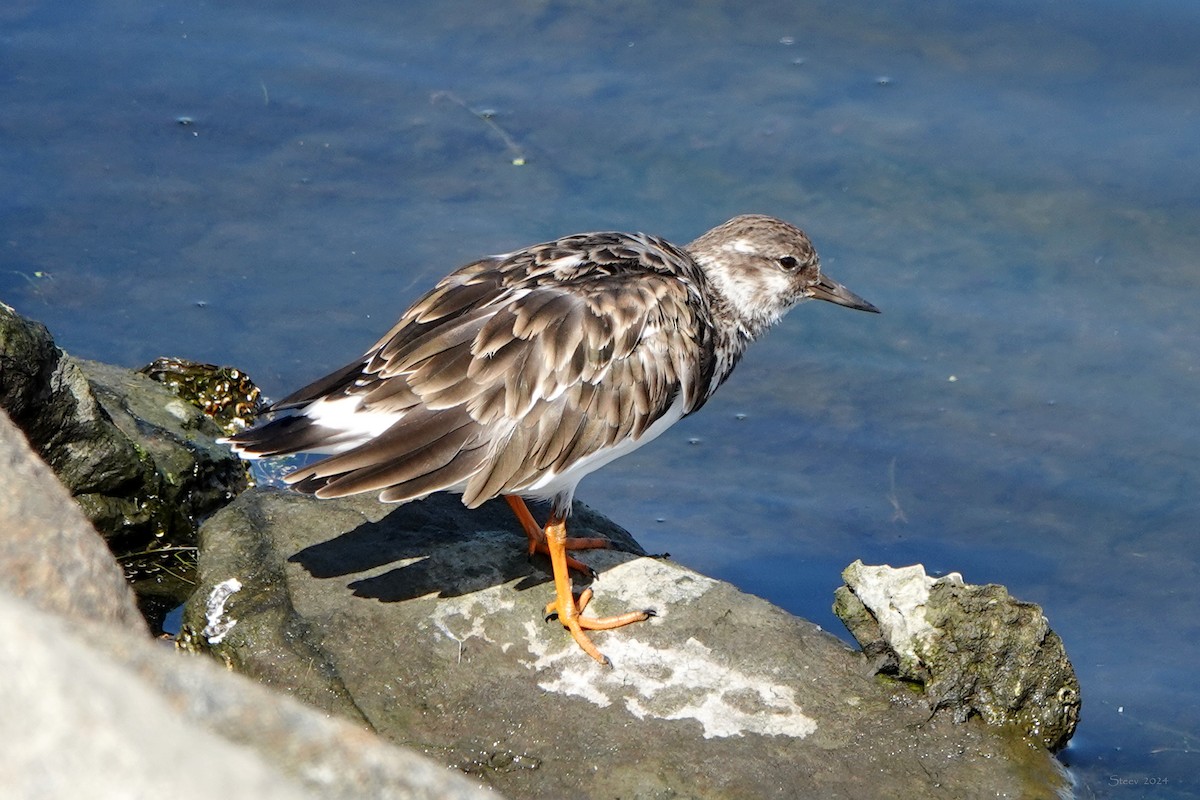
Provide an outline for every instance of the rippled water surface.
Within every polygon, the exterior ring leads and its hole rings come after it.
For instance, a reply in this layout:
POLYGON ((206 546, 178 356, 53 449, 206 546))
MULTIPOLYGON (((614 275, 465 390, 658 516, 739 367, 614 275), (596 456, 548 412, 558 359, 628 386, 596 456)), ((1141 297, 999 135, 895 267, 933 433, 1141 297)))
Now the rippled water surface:
POLYGON ((0 298, 47 324, 68 351, 135 367, 163 353, 243 366, 275 397, 358 354, 431 282, 464 261, 583 229, 642 229, 684 242, 735 213, 761 211, 799 222, 813 237, 831 274, 885 310, 880 317, 806 304, 756 347, 710 406, 648 447, 584 481, 578 496, 624 524, 644 543, 846 635, 828 609, 842 568, 855 559, 961 572, 969 582, 998 582, 1043 607, 1070 652, 1084 688, 1083 724, 1064 756, 1084 797, 1189 797, 1200 793, 1198 637, 1200 318, 1200 8, 1184 2, 736 3, 380 3, 79 2, 9 2, 0 15, 0 298))

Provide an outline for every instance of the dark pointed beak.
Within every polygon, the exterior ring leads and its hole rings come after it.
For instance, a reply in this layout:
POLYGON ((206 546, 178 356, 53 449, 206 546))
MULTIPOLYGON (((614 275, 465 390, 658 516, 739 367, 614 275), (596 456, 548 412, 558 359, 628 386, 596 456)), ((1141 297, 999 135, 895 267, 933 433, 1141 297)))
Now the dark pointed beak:
POLYGON ((806 290, 807 295, 814 298, 830 302, 853 309, 875 313, 881 313, 878 308, 849 290, 845 287, 827 276, 822 275, 817 282, 808 286, 806 290))

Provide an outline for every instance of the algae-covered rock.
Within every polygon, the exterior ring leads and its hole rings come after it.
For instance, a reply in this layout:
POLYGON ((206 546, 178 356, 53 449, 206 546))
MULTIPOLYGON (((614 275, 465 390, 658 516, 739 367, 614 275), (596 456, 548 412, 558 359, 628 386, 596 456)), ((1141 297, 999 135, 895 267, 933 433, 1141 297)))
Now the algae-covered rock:
POLYGON ((868 566, 857 560, 842 573, 846 585, 837 589, 834 610, 873 661, 878 672, 922 685, 932 711, 948 710, 957 722, 977 715, 992 724, 1012 724, 1052 751, 1062 748, 1074 733, 1080 710, 1080 686, 1061 641, 1037 605, 1013 599, 1002 585, 966 585, 956 573, 940 579, 929 578, 920 565, 896 569, 889 566, 868 566))
POLYGON ((200 409, 180 398, 160 384, 135 371, 91 361, 77 360, 88 379, 95 395, 111 420, 151 462, 157 475, 150 485, 161 503, 162 532, 176 534, 186 530, 186 538, 193 543, 195 523, 227 503, 246 486, 244 466, 226 447, 215 442, 224 433, 200 409))
POLYGON ((175 394, 203 411, 205 415, 214 420, 224 433, 233 434, 247 428, 266 407, 260 390, 246 374, 237 368, 220 366, 174 357, 161 357, 138 371, 166 387, 175 394))

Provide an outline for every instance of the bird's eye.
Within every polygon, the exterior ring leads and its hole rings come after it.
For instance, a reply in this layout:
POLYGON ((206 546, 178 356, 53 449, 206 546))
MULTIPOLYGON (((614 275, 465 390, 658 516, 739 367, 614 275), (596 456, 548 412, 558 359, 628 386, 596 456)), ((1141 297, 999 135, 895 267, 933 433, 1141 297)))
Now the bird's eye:
POLYGON ((778 262, 786 271, 794 271, 799 266, 797 259, 790 255, 779 257, 778 262))

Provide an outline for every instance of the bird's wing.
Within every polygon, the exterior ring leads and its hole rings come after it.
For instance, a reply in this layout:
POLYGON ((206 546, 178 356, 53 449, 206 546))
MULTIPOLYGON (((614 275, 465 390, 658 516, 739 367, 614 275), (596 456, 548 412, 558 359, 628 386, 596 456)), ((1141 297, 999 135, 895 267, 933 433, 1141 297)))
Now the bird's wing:
POLYGON ((601 280, 584 292, 565 293, 557 287, 541 287, 525 298, 540 308, 527 314, 528 302, 493 315, 479 333, 467 380, 480 388, 466 401, 469 414, 491 430, 506 431, 494 458, 472 478, 463 494, 468 505, 531 485, 549 475, 560 474, 587 457, 628 440, 637 442, 652 424, 695 393, 697 341, 704 330, 676 281, 648 274, 634 284, 618 279, 601 280))
POLYGON ((395 414, 399 422, 364 444, 299 471, 297 487, 329 496, 381 489, 385 500, 402 500, 465 483, 464 500, 469 506, 532 485, 541 475, 561 473, 581 459, 628 439, 636 440, 679 399, 687 408, 701 399, 712 371, 704 358, 709 328, 691 259, 658 240, 615 234, 590 234, 471 264, 449 275, 421 300, 360 360, 283 400, 292 407, 339 395, 359 398, 358 413, 395 414))

